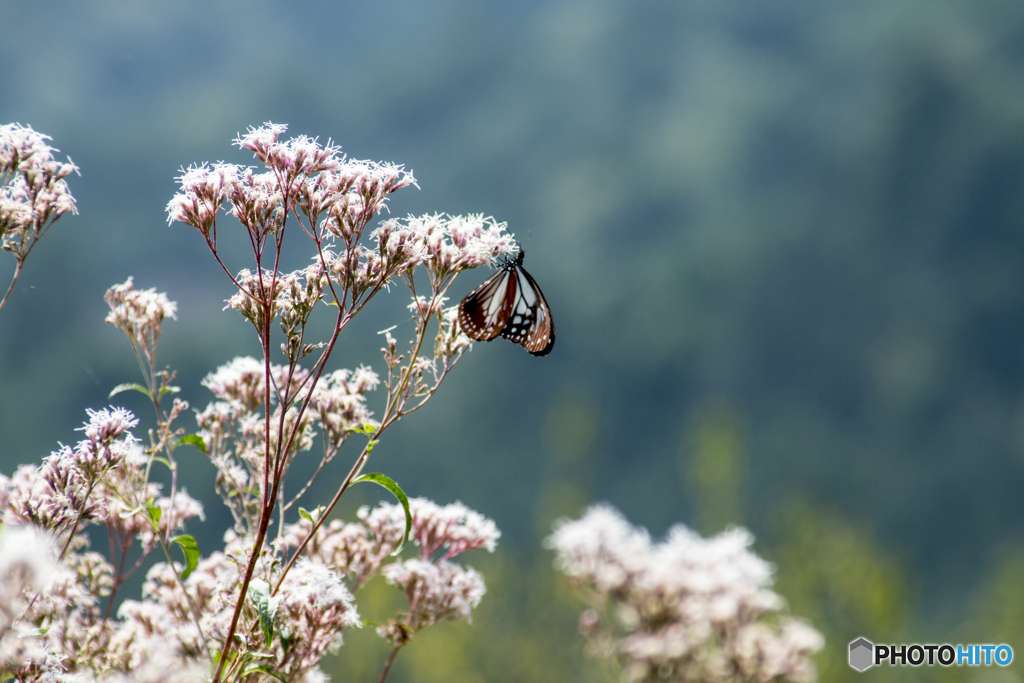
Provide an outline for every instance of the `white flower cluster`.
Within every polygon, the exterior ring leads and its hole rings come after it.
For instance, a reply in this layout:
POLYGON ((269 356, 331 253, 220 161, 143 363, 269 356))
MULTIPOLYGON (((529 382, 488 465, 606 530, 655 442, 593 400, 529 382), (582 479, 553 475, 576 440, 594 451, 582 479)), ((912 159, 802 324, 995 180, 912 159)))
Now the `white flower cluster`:
POLYGON ((507 226, 481 214, 465 216, 432 215, 410 216, 403 220, 393 219, 386 221, 372 233, 382 257, 403 258, 410 264, 422 262, 434 280, 439 282, 460 271, 492 263, 500 256, 515 252, 515 239, 507 232, 507 226))
MULTIPOLYGON (((265 452, 267 421, 262 414, 266 388, 265 365, 252 357, 237 357, 207 376, 202 383, 218 398, 196 416, 211 461, 217 469, 217 490, 236 518, 236 530, 241 534, 250 533, 258 520, 260 495, 264 486, 265 452)), ((311 448, 317 426, 324 437, 323 463, 331 461, 354 431, 377 425, 366 405, 367 393, 379 385, 380 379, 370 368, 362 366, 354 371, 342 369, 322 375, 313 387, 310 372, 300 367, 276 365, 270 367, 272 407, 270 425, 271 444, 277 444, 282 421, 281 408, 282 401, 290 404, 283 417, 284 427, 280 441, 284 441, 293 430, 296 434, 287 457, 311 448), (306 391, 310 391, 309 404, 300 422, 296 424, 297 404, 306 391)))
POLYGON ((217 249, 216 218, 223 205, 244 225, 257 243, 283 228, 290 213, 307 221, 303 227, 319 246, 312 266, 302 273, 273 277, 273 272, 261 278, 244 270, 236 278, 241 290, 228 302, 263 330, 260 308, 272 305, 272 318, 281 310, 302 320, 324 294, 330 281, 341 290, 333 292, 343 306, 349 296, 353 307, 364 293, 373 292, 423 262, 436 286, 463 270, 494 262, 497 257, 514 252, 516 243, 504 224, 482 215, 452 216, 437 214, 386 221, 371 234, 376 248, 368 248, 359 242, 370 222, 385 208, 388 196, 400 188, 415 184, 415 179, 399 165, 347 159, 335 145, 321 146, 316 140, 303 136, 281 141, 286 126, 268 123, 239 137, 234 143, 252 152, 269 170, 263 173, 232 164, 199 165, 183 170, 178 180, 181 189, 167 205, 169 222, 179 221, 199 229, 215 253, 217 249), (270 292, 272 282, 284 288, 270 292))
POLYGON ((126 461, 139 447, 129 430, 138 423, 131 412, 121 408, 89 411, 90 420, 82 429, 87 436, 74 447, 63 446, 44 459, 41 467, 21 466, 10 480, 0 480, 0 497, 7 502, 2 517, 5 523, 33 523, 52 530, 63 531, 76 519, 88 519, 105 514, 107 505, 100 493, 103 477, 124 471, 126 461))
MULTIPOLYGON (((389 582, 396 586, 406 595, 410 605, 408 621, 405 625, 410 634, 420 629, 446 619, 471 619, 472 608, 476 607, 485 592, 483 577, 475 570, 446 561, 432 562, 416 559, 411 559, 387 565, 381 572, 389 582)), ((380 632, 386 639, 389 633, 386 629, 380 632)))
POLYGON ((322 377, 313 390, 310 401, 310 406, 317 414, 319 423, 330 448, 337 450, 353 430, 367 425, 375 427, 379 424, 371 418, 372 413, 366 408, 366 394, 377 388, 380 382, 378 375, 368 366, 361 366, 354 371, 339 369, 322 377))
POLYGON ((288 127, 270 122, 236 139, 235 144, 250 151, 270 170, 257 174, 250 168, 224 163, 194 166, 182 172, 178 179, 182 190, 173 197, 167 208, 169 222, 179 221, 200 229, 212 247, 216 243, 215 224, 217 213, 226 202, 230 211, 258 239, 282 226, 285 212, 300 210, 312 220, 326 212, 326 217, 320 225, 320 230, 349 242, 360 235, 370 221, 383 207, 389 194, 416 181, 399 166, 347 159, 335 145, 321 146, 315 139, 299 136, 286 141, 278 140, 288 127))
POLYGON ((342 643, 342 632, 345 628, 362 626, 352 597, 340 573, 324 565, 303 558, 299 560, 285 578, 279 591, 280 599, 278 617, 289 638, 288 648, 280 648, 276 670, 297 677, 312 669, 327 653, 337 650, 342 643))
POLYGON ((3 249, 14 252, 19 261, 23 260, 34 243, 52 222, 67 212, 77 213, 76 202, 63 178, 79 170, 71 161, 62 162, 55 159, 53 153, 59 151, 45 143, 52 138, 35 131, 30 127, 14 123, 0 126, 0 230, 3 249))
POLYGON ((107 527, 112 546, 120 544, 121 570, 125 569, 123 557, 135 540, 140 540, 143 558, 159 541, 166 540, 191 517, 202 517, 202 506, 180 489, 161 497, 159 484, 148 482, 146 472, 149 461, 130 430, 138 424, 133 414, 119 407, 88 412, 90 420, 81 429, 85 437, 73 448, 64 445, 37 466, 21 466, 10 480, 0 476, 0 518, 3 522, 0 552, 0 671, 25 681, 78 680, 67 672, 90 671, 95 674, 126 669, 114 660, 116 649, 111 645, 125 638, 122 628, 135 628, 129 624, 110 621, 102 616, 99 606, 125 578, 101 554, 87 551, 88 537, 82 532, 88 523, 107 527), (1 576, 14 571, 21 579, 1 576))
MULTIPOLYGON (((312 562, 322 564, 352 578, 352 585, 357 589, 379 572, 392 584, 399 588, 409 601, 409 609, 402 619, 395 618, 378 628, 378 633, 394 645, 404 644, 416 631, 443 620, 469 618, 485 592, 483 577, 471 568, 466 568, 449 561, 460 553, 481 547, 493 552, 500 534, 493 521, 459 503, 441 506, 427 499, 415 498, 409 501, 412 524, 410 536, 418 548, 418 559, 400 559, 384 564, 401 545, 406 523, 404 508, 396 504, 383 504, 373 509, 363 507, 358 512, 359 522, 346 523, 336 519, 318 530, 306 548, 306 555, 312 562)), ((307 519, 288 527, 277 543, 280 548, 297 547, 306 536, 312 525, 307 519)))
POLYGON ((146 349, 154 349, 161 332, 162 323, 165 318, 176 319, 177 304, 168 299, 166 294, 158 292, 153 288, 146 290, 138 290, 133 288, 133 278, 129 277, 124 283, 111 287, 103 297, 111 309, 105 320, 124 333, 134 345, 146 349))
POLYGON ((800 621, 776 616, 784 601, 770 589, 771 567, 748 549, 753 540, 746 530, 733 529, 706 540, 680 524, 672 528, 665 542, 652 544, 646 530, 633 528, 619 512, 608 506, 593 506, 581 520, 562 522, 546 542, 557 552, 557 565, 595 608, 582 614, 580 625, 596 654, 620 661, 626 681, 679 681, 724 682, 811 681, 816 676, 809 656, 823 646, 821 634, 800 621))
POLYGON ((239 290, 228 299, 224 308, 237 310, 260 330, 264 329, 268 313, 271 322, 280 319, 281 327, 290 344, 296 347, 290 351, 287 345, 281 349, 287 357, 299 358, 298 351, 307 351, 315 347, 298 348, 301 338, 301 328, 309 318, 315 306, 323 297, 323 291, 328 281, 320 275, 321 269, 315 264, 305 269, 286 274, 275 273, 265 269, 256 273, 244 268, 235 277, 239 290))
MULTIPOLYGON (((465 568, 448 560, 461 553, 481 547, 493 552, 500 534, 493 521, 457 502, 443 507, 425 499, 418 498, 409 500, 412 519, 411 535, 418 547, 419 559, 399 560, 384 567, 382 573, 388 581, 399 588, 409 601, 409 609, 404 620, 393 620, 378 629, 378 633, 394 645, 403 643, 420 629, 446 619, 470 619, 472 608, 476 607, 485 592, 483 577, 472 568, 465 568)), ((404 528, 404 511, 399 505, 383 505, 369 514, 361 514, 368 527, 379 529, 404 528)))
MULTIPOLYGON (((420 559, 429 560, 435 557, 440 550, 446 549, 440 560, 448 560, 464 552, 483 547, 489 552, 494 552, 500 532, 492 520, 458 502, 441 507, 428 499, 417 498, 410 500, 410 510, 412 517, 412 535, 418 545, 420 559)), ((392 515, 395 511, 395 506, 390 510, 392 515)))

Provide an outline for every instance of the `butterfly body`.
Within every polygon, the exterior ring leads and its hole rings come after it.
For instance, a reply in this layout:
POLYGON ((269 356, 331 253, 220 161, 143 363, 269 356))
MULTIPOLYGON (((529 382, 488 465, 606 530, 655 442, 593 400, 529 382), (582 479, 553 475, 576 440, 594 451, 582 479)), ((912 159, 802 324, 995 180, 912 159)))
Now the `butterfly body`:
POLYGON ((515 257, 504 262, 498 271, 463 299, 459 308, 459 324, 468 336, 477 341, 491 341, 499 335, 522 346, 530 353, 537 356, 547 355, 552 349, 555 339, 555 328, 549 307, 537 283, 523 267, 524 253, 520 250, 515 257))

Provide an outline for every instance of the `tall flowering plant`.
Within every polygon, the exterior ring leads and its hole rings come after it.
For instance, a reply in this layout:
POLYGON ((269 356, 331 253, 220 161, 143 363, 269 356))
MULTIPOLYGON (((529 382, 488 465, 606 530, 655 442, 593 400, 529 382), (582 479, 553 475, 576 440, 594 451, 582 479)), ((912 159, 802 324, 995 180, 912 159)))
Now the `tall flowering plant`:
POLYGON ((177 315, 176 305, 157 291, 136 289, 132 279, 107 291, 108 320, 126 335, 140 364, 144 383, 119 385, 111 394, 136 389, 151 401, 157 421, 145 444, 133 435, 136 416, 120 407, 90 412, 78 446, 62 446, 38 466, 24 465, 9 479, 0 477, 0 551, 33 534, 33 550, 0 562, 0 672, 25 680, 120 679, 242 680, 266 674, 284 681, 320 681, 319 660, 340 645, 343 630, 361 625, 354 594, 378 573, 408 598, 409 607, 377 628, 393 648, 380 676, 383 681, 396 654, 419 630, 445 619, 468 618, 485 591, 481 575, 452 561, 463 552, 477 548, 494 549, 499 533, 493 522, 459 504, 444 506, 408 496, 389 476, 364 472, 375 445, 396 421, 427 403, 470 344, 445 296, 459 274, 512 252, 516 243, 504 225, 483 217, 433 215, 376 221, 391 193, 416 182, 401 166, 346 159, 338 147, 301 136, 282 141, 285 126, 266 123, 234 141, 256 156, 260 169, 222 163, 191 166, 179 176, 180 190, 167 206, 169 220, 195 227, 236 290, 227 303, 251 323, 261 354, 236 358, 204 378, 215 399, 196 415, 197 431, 178 426, 189 404, 176 397, 175 372, 158 364, 157 349, 164 321, 177 315), (395 283, 410 292, 411 338, 403 344, 385 332, 382 375, 367 367, 333 369, 329 362, 342 332, 373 298, 395 283), (203 507, 178 484, 178 448, 199 448, 216 467, 216 490, 234 518, 222 549, 204 558, 184 524, 203 515, 203 507), (328 517, 350 485, 372 481, 392 491, 399 503, 361 509, 353 522, 328 517), (300 508, 312 484, 345 449, 352 461, 329 503, 300 508), (220 249, 226 215, 236 219, 251 248, 252 263, 237 270, 226 263, 220 249), (158 549, 164 559, 148 568, 140 600, 118 598, 123 583, 158 549), (315 448, 318 465, 307 481, 285 485, 292 463, 315 448), (308 267, 284 273, 279 266, 298 238, 310 245, 308 267), (334 318, 328 339, 311 339, 309 324, 318 310, 334 318), (89 550, 89 525, 106 528, 108 556, 89 550), (385 394, 379 417, 368 409, 368 395, 382 386, 385 394), (171 470, 167 488, 152 480, 155 466, 171 470), (416 558, 402 552, 407 543, 419 549, 416 558))

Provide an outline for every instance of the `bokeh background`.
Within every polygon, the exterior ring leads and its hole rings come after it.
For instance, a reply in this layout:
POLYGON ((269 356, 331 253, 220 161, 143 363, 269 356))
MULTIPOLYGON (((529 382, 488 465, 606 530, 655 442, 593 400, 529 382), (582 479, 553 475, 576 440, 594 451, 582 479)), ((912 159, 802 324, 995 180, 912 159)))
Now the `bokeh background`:
MULTIPOLYGON (((1021 681, 1022 664, 1006 670, 875 669, 858 675, 845 665, 846 643, 860 635, 877 642, 1008 642, 1024 657, 1024 8, 1018 0, 686 0, 381 0, 371 3, 247 0, 40 2, 1 0, 0 121, 33 125, 82 168, 70 181, 81 215, 63 217, 32 255, 11 303, 0 314, 0 469, 7 473, 75 439, 86 408, 103 407, 111 387, 139 377, 129 346, 104 320, 104 289, 133 275, 138 287, 157 287, 179 303, 179 321, 167 323, 160 349, 194 408, 210 400, 201 377, 236 355, 259 351, 241 316, 220 310, 232 289, 194 230, 165 220, 178 168, 202 161, 249 162, 229 141, 264 120, 290 124, 290 133, 334 139, 353 157, 406 164, 421 185, 392 196, 391 214, 483 212, 510 223, 555 313, 559 343, 540 360, 507 343, 477 344, 431 403, 387 436, 370 466, 399 480, 409 494, 464 503, 495 519, 504 533, 498 553, 468 556, 490 587, 472 625, 445 623, 426 632, 400 654, 389 681, 598 681, 609 674, 585 660, 575 621, 579 608, 541 545, 555 518, 579 514, 589 501, 609 501, 658 537, 679 521, 709 534, 738 523, 757 534, 756 551, 777 565, 777 589, 829 639, 818 661, 823 680, 1021 681)), ((334 358, 337 366, 381 365, 377 330, 403 322, 404 298, 397 293, 366 312, 334 358)), ((362 630, 325 667, 335 681, 375 681, 385 652, 370 628, 362 630)), ((200 544, 212 550, 227 524, 201 453, 183 448, 188 490, 208 503, 200 544)), ((360 610, 370 620, 398 604, 385 585, 370 585, 360 610)), ((380 496, 365 490, 342 505, 343 516, 380 496)), ((125 393, 115 400, 147 417, 141 399, 125 393)), ((484 278, 473 272, 460 281, 460 297, 484 278)), ((14 260, 0 253, 0 276, 8 277, 14 260)))

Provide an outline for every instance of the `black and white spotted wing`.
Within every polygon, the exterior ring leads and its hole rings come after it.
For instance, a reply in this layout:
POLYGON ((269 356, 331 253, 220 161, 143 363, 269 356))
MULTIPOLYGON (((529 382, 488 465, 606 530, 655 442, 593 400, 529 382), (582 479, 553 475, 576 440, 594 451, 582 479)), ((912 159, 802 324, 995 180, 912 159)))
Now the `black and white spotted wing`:
POLYGON ((555 342, 555 328, 549 307, 537 283, 522 266, 525 252, 519 251, 514 259, 506 261, 497 272, 462 300, 459 309, 459 323, 468 336, 479 341, 491 341, 499 335, 522 346, 533 355, 542 356, 550 352, 555 342))

